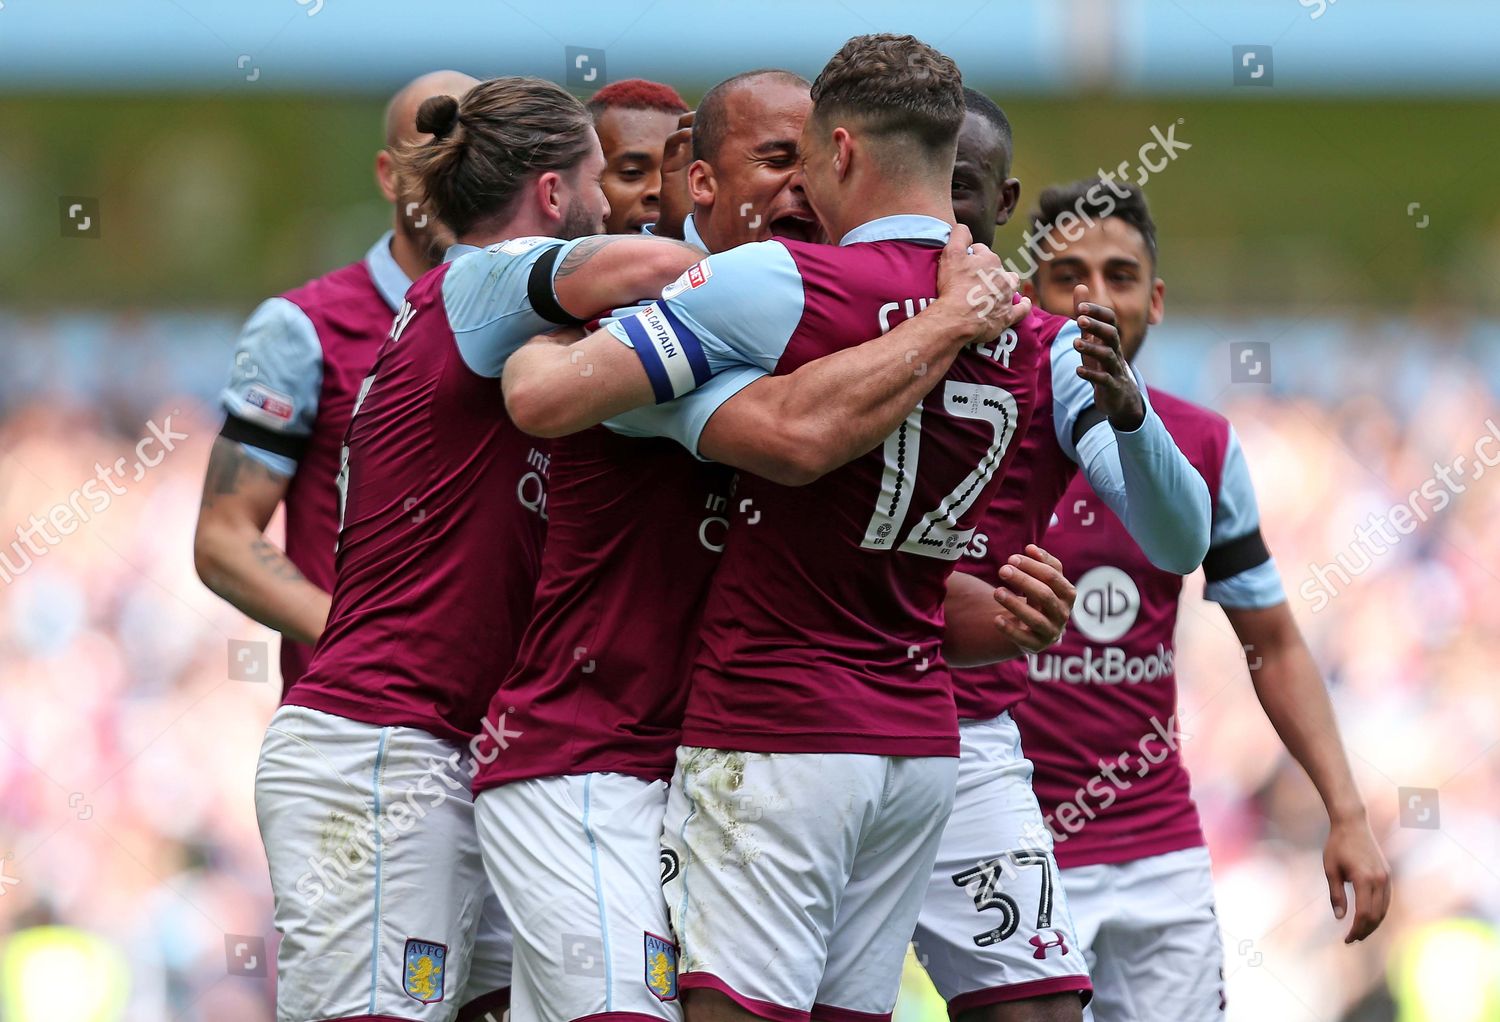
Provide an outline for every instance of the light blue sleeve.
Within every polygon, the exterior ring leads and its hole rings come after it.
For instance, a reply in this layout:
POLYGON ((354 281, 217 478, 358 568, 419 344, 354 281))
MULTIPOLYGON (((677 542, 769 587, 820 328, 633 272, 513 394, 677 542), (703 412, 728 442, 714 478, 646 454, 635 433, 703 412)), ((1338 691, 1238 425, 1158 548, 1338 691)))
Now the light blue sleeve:
POLYGON ((769 375, 766 371, 757 367, 741 366, 715 375, 704 385, 684 396, 662 404, 639 407, 605 422, 606 427, 621 435, 637 437, 665 437, 676 441, 701 460, 706 460, 699 448, 700 437, 712 415, 726 402, 750 384, 769 375))
MULTIPOLYGON (((553 238, 530 237, 511 240, 460 256, 452 264, 443 281, 443 299, 460 355, 471 370, 483 377, 498 378, 508 357, 531 337, 554 330, 560 325, 543 317, 534 309, 529 288, 531 269, 538 259, 555 249, 560 249, 554 267, 583 239, 568 241, 553 238)), ((555 303, 555 288, 551 296, 555 303)))
MULTIPOLYGON (((298 306, 283 297, 270 298, 256 308, 243 327, 236 343, 229 379, 219 398, 228 415, 262 428, 291 437, 309 437, 317 415, 323 370, 322 347, 312 322, 298 306)), ((289 476, 296 471, 296 459, 239 441, 246 453, 278 474, 289 476)))
MULTIPOLYGON (((1287 601, 1278 569, 1259 536, 1260 526, 1257 503, 1246 460, 1236 434, 1231 427, 1213 521, 1208 560, 1212 561, 1215 551, 1223 550, 1231 544, 1245 544, 1250 537, 1256 538, 1248 543, 1252 549, 1266 553, 1263 559, 1227 577, 1208 582, 1205 586, 1204 597, 1225 607, 1240 609, 1261 609, 1279 605, 1287 601)), ((1259 559, 1258 552, 1249 559, 1259 559)))
POLYGON ((662 298, 636 313, 604 324, 613 335, 636 351, 651 381, 658 404, 683 396, 726 368, 748 365, 772 372, 801 320, 805 303, 801 274, 788 250, 777 241, 751 243, 710 257, 696 264, 662 291, 662 298))
POLYGON ((1057 441, 1070 460, 1081 463, 1072 439, 1074 425, 1081 414, 1095 403, 1093 386, 1078 377, 1077 372, 1082 363, 1082 356, 1072 345, 1082 335, 1076 321, 1069 320, 1059 331, 1052 343, 1049 354, 1052 381, 1054 429, 1057 441))
POLYGON ((1209 493, 1205 481, 1180 450, 1150 403, 1148 391, 1138 371, 1133 368, 1147 412, 1141 425, 1131 432, 1116 431, 1105 419, 1097 422, 1081 437, 1076 448, 1070 443, 1074 421, 1093 401, 1091 385, 1077 377, 1076 370, 1082 359, 1068 340, 1067 349, 1074 358, 1060 358, 1056 342, 1053 351, 1054 420, 1058 444, 1077 461, 1094 490, 1120 520, 1151 562, 1160 569, 1186 575, 1197 569, 1208 549, 1211 519, 1209 493), (1083 403, 1073 383, 1081 384, 1088 392, 1088 403, 1083 403))

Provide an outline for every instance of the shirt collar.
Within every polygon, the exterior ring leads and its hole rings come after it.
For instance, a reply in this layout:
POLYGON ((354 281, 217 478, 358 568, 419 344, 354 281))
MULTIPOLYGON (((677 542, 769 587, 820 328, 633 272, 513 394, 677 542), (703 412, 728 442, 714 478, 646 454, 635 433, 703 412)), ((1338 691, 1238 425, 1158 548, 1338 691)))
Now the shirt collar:
POLYGON ((454 243, 446 251, 444 258, 444 263, 452 262, 462 256, 472 252, 481 251, 480 247, 474 245, 454 243))
MULTIPOLYGON (((689 214, 685 219, 683 225, 683 241, 706 251, 708 251, 694 223, 693 215, 689 214)), ((641 232, 646 235, 656 236, 656 223, 642 225, 641 232)))
POLYGON ((930 216, 913 214, 899 214, 883 217, 867 222, 849 231, 840 242, 841 246, 859 243, 892 240, 927 240, 946 243, 952 231, 952 225, 942 220, 930 216))
POLYGON ((395 231, 388 231, 369 249, 364 258, 365 264, 378 292, 393 311, 399 310, 406 292, 413 281, 408 278, 391 253, 390 245, 395 231))
POLYGON ((696 227, 693 215, 689 214, 685 219, 683 225, 683 240, 687 243, 707 251, 706 245, 696 227))

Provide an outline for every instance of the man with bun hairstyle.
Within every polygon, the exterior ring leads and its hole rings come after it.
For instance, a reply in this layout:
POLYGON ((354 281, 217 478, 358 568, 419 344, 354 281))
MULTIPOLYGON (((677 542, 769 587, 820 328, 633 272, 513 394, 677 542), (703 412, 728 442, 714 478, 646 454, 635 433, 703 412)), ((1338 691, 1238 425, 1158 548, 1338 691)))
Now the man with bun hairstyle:
MULTIPOLYGON (((534 334, 656 293, 702 255, 682 243, 643 237, 596 237, 609 210, 600 185, 605 162, 587 110, 551 82, 514 77, 480 83, 459 99, 437 96, 422 104, 417 123, 433 139, 402 151, 400 169, 457 237, 446 262, 412 285, 360 394, 344 447, 340 477, 342 521, 332 610, 308 671, 292 686, 266 735, 257 776, 257 804, 282 933, 280 1019, 465 1019, 498 1008, 486 998, 458 1007, 473 965, 475 923, 485 891, 468 784, 481 765, 504 755, 527 723, 505 717, 481 727, 486 700, 510 664, 531 610, 547 511, 548 446, 521 434, 507 416, 498 381, 511 350, 534 334), (327 855, 358 848, 329 869, 327 855)), ((936 349, 974 327, 959 316, 911 324, 904 343, 916 350, 936 349)), ((526 1015, 537 994, 517 972, 517 1014, 526 1015)))
POLYGON ((679 117, 690 109, 673 87, 644 79, 626 79, 604 86, 587 102, 607 163, 602 185, 610 206, 605 230, 611 234, 637 233, 657 220, 660 210, 664 145, 677 127, 679 117))
POLYGON ((601 227, 607 205, 597 183, 604 163, 587 113, 574 98, 550 83, 509 77, 424 101, 415 122, 429 140, 398 151, 396 172, 457 237, 447 262, 421 277, 390 323, 373 369, 361 382, 338 473, 341 527, 331 612, 309 667, 291 686, 266 735, 256 782, 257 807, 283 938, 279 955, 278 1019, 285 1022, 337 1019, 478 1019, 505 1008, 505 993, 477 980, 495 969, 475 935, 489 895, 480 864, 468 788, 477 759, 496 755, 504 736, 476 736, 486 700, 527 618, 544 527, 546 451, 511 428, 499 397, 497 353, 513 332, 518 340, 567 319, 557 299, 589 308, 627 300, 670 278, 691 256, 662 260, 668 243, 640 240, 652 249, 614 263, 619 291, 582 292, 557 258, 601 227), (475 245, 535 235, 481 252, 475 245))

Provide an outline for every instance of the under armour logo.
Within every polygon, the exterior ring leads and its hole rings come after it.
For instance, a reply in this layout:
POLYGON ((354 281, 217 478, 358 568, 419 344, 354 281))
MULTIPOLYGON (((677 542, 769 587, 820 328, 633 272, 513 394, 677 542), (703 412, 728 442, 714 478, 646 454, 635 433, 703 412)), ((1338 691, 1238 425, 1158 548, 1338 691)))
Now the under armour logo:
POLYGON ((1047 950, 1054 947, 1061 947, 1061 955, 1067 955, 1069 951, 1064 935, 1059 931, 1053 930, 1056 939, 1051 941, 1044 941, 1039 933, 1033 936, 1027 941, 1036 949, 1033 953, 1033 959, 1040 960, 1047 958, 1047 950))

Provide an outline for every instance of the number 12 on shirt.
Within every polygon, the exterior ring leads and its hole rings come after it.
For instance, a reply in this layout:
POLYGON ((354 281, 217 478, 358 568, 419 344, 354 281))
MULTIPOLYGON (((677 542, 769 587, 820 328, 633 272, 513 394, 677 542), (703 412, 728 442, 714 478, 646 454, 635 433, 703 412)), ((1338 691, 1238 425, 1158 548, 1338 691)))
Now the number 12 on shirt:
POLYGON ((921 447, 923 406, 920 402, 883 444, 885 465, 877 503, 860 546, 867 549, 898 551, 953 561, 961 556, 976 528, 960 529, 959 522, 979 498, 1002 461, 1019 424, 1015 398, 1003 387, 947 380, 943 395, 943 411, 956 418, 987 421, 993 429, 991 442, 976 466, 933 508, 919 515, 903 539, 899 538, 911 508, 921 447))

